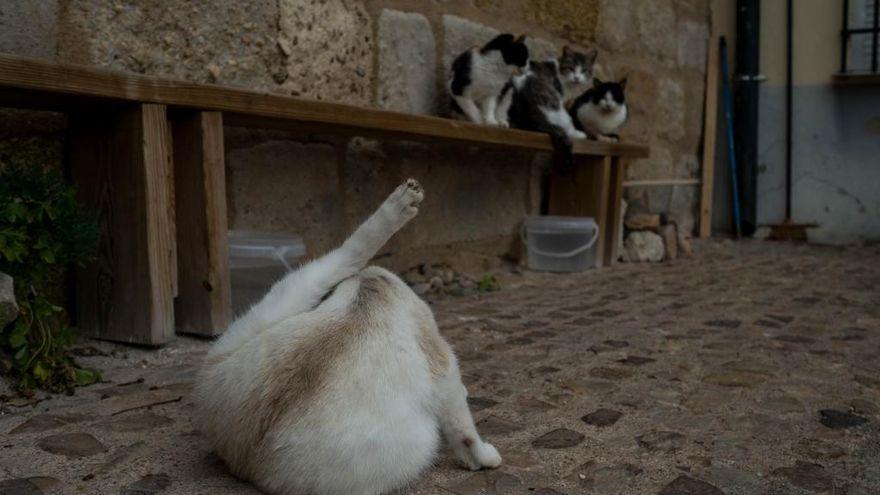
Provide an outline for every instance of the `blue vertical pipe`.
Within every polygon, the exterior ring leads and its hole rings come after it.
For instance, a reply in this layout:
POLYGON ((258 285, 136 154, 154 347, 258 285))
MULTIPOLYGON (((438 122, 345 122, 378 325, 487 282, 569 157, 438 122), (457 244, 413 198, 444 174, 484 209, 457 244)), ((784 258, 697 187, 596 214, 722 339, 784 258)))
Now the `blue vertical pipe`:
POLYGON ((722 74, 722 79, 724 106, 727 131, 731 177, 734 220, 737 238, 741 238, 742 234, 741 223, 739 195, 737 177, 737 169, 736 156, 734 144, 734 132, 732 110, 732 97, 729 78, 727 44, 725 37, 720 37, 720 59, 722 74))

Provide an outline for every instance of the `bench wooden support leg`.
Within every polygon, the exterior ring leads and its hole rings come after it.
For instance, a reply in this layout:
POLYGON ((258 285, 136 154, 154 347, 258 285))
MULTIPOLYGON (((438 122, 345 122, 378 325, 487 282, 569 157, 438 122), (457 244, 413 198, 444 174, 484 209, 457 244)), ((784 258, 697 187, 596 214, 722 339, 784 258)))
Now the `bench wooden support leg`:
POLYGON ((618 157, 613 157, 611 165, 610 188, 609 190, 606 223, 607 227, 606 232, 605 254, 604 265, 609 266, 616 263, 620 255, 619 250, 618 239, 621 234, 621 230, 623 227, 621 218, 623 194, 623 183, 626 171, 627 160, 618 157))
POLYGON ((179 292, 175 303, 176 325, 179 332, 211 336, 221 334, 230 323, 232 317, 228 243, 223 132, 223 120, 221 112, 190 112, 172 117, 177 226, 177 239, 179 263, 179 292))
POLYGON ((135 104, 106 114, 72 114, 70 121, 70 166, 80 198, 97 212, 102 233, 97 260, 77 273, 77 312, 79 328, 86 334, 103 339, 149 345, 161 345, 169 340, 174 330, 173 298, 176 287, 176 252, 174 227, 170 138, 165 105, 135 104))
POLYGON ((609 234, 608 211, 612 165, 612 157, 576 156, 573 170, 567 175, 561 175, 555 172, 551 172, 549 196, 549 215, 585 216, 594 217, 599 227, 599 234, 595 246, 595 266, 600 268, 604 264, 607 239, 609 234))

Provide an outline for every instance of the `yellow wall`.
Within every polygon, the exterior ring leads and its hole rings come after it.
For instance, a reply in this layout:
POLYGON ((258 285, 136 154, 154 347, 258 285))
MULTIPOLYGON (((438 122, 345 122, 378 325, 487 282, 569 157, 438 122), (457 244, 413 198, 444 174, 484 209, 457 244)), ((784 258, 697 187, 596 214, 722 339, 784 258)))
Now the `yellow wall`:
POLYGON ((736 31, 736 17, 735 0, 711 0, 711 9, 712 17, 711 21, 712 27, 712 34, 716 39, 722 36, 726 38, 728 45, 729 55, 731 62, 735 59, 734 55, 735 51, 736 31))
MULTIPOLYGON (((825 0, 794 0, 794 83, 800 85, 831 84, 831 75, 839 70, 839 35, 841 27, 842 6, 839 1, 825 0)), ((786 0, 764 0, 761 4, 761 46, 760 59, 761 73, 767 76, 766 85, 784 85, 786 74, 786 0)), ((712 0, 713 34, 727 36, 730 51, 731 71, 734 67, 735 25, 735 0, 712 0)))
MULTIPOLYGON (((802 85, 831 84, 831 75, 838 71, 840 62, 839 35, 841 27, 842 5, 840 1, 818 0, 795 0, 793 12, 794 32, 794 84, 802 85)), ((768 78, 767 85, 785 85, 785 54, 786 4, 785 0, 764 0, 762 4, 761 21, 761 70, 768 78)))

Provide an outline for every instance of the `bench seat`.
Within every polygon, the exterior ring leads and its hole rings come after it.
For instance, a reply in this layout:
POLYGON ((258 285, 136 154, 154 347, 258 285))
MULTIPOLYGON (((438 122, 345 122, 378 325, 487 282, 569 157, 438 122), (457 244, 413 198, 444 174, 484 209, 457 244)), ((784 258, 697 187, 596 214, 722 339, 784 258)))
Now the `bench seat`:
MULTIPOLYGON (((478 125, 468 122, 318 101, 242 89, 180 81, 0 54, 0 106, 68 113, 71 173, 81 199, 98 212, 103 233, 98 260, 77 275, 77 316, 83 333, 103 339, 161 346, 177 331, 212 336, 221 333, 231 320, 223 125, 433 143, 443 142, 492 148, 551 151, 553 145, 546 134, 478 125)), ((579 141, 574 144, 575 168, 569 175, 550 177, 550 214, 594 216, 601 229, 597 243, 597 266, 611 263, 616 257, 623 178, 628 160, 647 157, 650 149, 640 144, 579 141)))

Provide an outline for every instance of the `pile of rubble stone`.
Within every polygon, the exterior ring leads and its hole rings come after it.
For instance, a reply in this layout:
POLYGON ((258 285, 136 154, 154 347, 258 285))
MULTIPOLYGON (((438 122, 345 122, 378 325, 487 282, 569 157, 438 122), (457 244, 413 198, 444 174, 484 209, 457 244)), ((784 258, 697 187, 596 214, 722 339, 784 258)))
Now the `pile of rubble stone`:
POLYGON ((451 266, 445 263, 434 263, 432 264, 421 264, 411 268, 402 273, 402 278, 413 290, 417 295, 436 294, 463 295, 478 291, 478 282, 466 274, 455 271, 451 266))
POLYGON ((692 217, 687 217, 679 213, 651 213, 638 202, 634 202, 625 208, 623 236, 618 242, 622 242, 622 247, 619 251, 623 261, 634 262, 658 262, 691 256, 692 250, 690 239, 694 223, 692 217))

